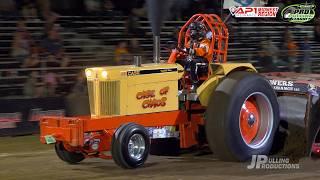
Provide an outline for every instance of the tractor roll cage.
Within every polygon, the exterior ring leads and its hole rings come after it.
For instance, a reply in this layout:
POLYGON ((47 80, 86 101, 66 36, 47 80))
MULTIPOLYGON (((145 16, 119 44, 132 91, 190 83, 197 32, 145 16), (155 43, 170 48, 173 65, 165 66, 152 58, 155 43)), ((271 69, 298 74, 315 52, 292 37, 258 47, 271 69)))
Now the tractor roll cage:
POLYGON ((211 61, 223 63, 227 61, 228 38, 229 35, 228 30, 226 26, 219 16, 218 16, 214 14, 194 14, 181 29, 179 33, 178 42, 178 47, 183 49, 190 39, 190 35, 188 27, 193 22, 201 22, 205 25, 208 32, 211 31, 211 40, 209 51, 210 56, 212 56, 211 60, 208 61, 213 62, 211 61), (184 41, 182 40, 184 37, 184 41))

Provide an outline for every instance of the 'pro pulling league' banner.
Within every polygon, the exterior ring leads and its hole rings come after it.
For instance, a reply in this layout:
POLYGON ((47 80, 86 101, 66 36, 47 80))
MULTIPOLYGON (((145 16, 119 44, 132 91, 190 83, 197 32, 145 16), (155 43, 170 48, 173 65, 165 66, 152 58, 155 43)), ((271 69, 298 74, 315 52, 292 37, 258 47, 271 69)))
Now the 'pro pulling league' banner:
POLYGON ((223 8, 225 9, 229 9, 231 7, 260 7, 265 5, 267 0, 224 0, 224 3, 223 8))

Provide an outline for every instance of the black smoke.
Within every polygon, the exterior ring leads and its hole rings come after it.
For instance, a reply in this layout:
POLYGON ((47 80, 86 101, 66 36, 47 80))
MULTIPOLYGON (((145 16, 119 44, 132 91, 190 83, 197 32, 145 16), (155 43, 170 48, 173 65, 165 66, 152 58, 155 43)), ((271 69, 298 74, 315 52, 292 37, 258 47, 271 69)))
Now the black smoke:
POLYGON ((151 20, 151 23, 153 35, 158 36, 160 35, 161 27, 162 23, 165 18, 166 15, 169 8, 169 0, 148 0, 146 1, 148 8, 148 17, 150 22, 151 20))

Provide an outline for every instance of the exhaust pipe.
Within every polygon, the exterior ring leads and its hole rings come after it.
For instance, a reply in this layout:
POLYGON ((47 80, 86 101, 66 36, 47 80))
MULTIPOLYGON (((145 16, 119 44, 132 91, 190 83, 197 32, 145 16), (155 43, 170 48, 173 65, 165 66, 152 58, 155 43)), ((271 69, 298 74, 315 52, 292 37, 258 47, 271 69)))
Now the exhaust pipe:
POLYGON ((154 63, 160 63, 160 35, 154 35, 153 38, 153 55, 154 63))
POLYGON ((142 61, 142 57, 140 56, 136 56, 132 57, 134 58, 134 65, 138 67, 141 67, 142 61))
POLYGON ((151 23, 152 30, 153 36, 153 59, 154 63, 160 63, 160 34, 162 22, 165 17, 165 15, 169 8, 168 6, 169 0, 147 0, 148 14, 149 20, 151 23))

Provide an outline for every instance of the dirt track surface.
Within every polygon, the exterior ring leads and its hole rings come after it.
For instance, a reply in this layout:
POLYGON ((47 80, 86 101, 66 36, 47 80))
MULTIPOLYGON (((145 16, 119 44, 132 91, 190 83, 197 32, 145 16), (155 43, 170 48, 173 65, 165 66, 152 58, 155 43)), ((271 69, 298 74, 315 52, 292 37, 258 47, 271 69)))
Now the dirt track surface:
POLYGON ((77 165, 70 165, 65 163, 58 159, 53 150, 53 146, 41 145, 36 136, 25 136, 27 137, 4 138, 0 138, 0 180, 22 179, 26 180, 31 179, 35 180, 48 179, 101 179, 166 179, 164 180, 177 179, 181 180, 188 179, 192 180, 211 179, 217 180, 220 179, 226 179, 230 180, 239 179, 249 180, 252 179, 259 180, 282 179, 299 180, 320 179, 320 161, 315 161, 304 159, 299 162, 300 170, 247 170, 249 163, 239 163, 223 162, 216 159, 212 154, 199 156, 197 152, 190 153, 175 157, 170 157, 150 156, 144 167, 132 170, 125 170, 116 166, 112 160, 92 159, 87 159, 77 165))

